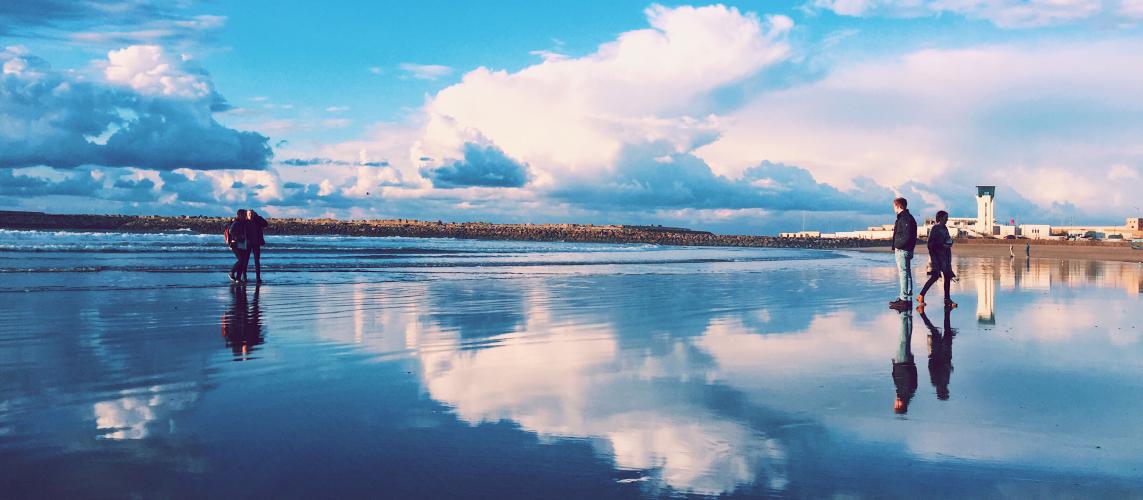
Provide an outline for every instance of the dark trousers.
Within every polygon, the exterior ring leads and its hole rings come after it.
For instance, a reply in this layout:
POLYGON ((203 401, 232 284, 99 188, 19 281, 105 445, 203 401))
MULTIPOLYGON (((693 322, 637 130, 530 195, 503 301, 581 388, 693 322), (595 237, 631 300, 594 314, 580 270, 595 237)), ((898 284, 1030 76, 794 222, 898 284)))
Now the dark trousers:
POLYGON ((923 287, 919 295, 925 295, 932 285, 943 276, 944 279, 943 284, 944 293, 947 300, 950 296, 950 284, 951 280, 950 276, 947 272, 934 270, 923 287))
POLYGON ((231 249, 236 258, 236 261, 231 268, 230 275, 236 278, 244 278, 250 255, 250 249, 241 249, 233 245, 231 249))
MULTIPOLYGON (((248 253, 253 256, 255 266, 256 274, 256 279, 260 280, 260 245, 255 245, 248 248, 250 248, 248 253)), ((245 275, 246 269, 244 268, 243 272, 245 275)))

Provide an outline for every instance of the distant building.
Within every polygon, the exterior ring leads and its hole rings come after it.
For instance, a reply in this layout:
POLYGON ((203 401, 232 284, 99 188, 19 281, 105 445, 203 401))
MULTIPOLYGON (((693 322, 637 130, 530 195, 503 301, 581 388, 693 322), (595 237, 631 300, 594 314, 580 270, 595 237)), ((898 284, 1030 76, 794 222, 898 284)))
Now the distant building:
POLYGON ((977 185, 977 216, 975 228, 977 233, 984 236, 990 236, 996 234, 994 230, 995 218, 995 186, 977 185))
POLYGON ((1031 239, 1051 239, 1052 235, 1052 226, 1045 224, 1023 224, 1019 226, 1019 234, 1024 237, 1031 239))
POLYGON ((819 231, 801 231, 797 232, 783 232, 779 233, 779 237, 784 238, 821 238, 823 234, 819 231))
POLYGON ((1060 235, 1077 238, 1090 237, 1101 240, 1111 237, 1126 239, 1143 238, 1143 226, 1141 226, 1141 218, 1137 217, 1126 218, 1126 224, 1122 226, 1099 226, 1095 225, 1085 226, 1061 226, 1053 228, 1053 233, 1060 235))

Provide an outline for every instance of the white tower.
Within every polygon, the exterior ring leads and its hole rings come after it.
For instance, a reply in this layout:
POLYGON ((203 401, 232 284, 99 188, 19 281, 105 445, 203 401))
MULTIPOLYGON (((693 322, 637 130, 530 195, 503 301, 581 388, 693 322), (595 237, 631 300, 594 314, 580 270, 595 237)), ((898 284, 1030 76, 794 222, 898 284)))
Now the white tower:
POLYGON ((976 224, 976 230, 979 234, 992 237, 995 220, 994 200, 995 196, 995 186, 977 186, 978 191, 977 198, 977 204, 978 210, 976 224))

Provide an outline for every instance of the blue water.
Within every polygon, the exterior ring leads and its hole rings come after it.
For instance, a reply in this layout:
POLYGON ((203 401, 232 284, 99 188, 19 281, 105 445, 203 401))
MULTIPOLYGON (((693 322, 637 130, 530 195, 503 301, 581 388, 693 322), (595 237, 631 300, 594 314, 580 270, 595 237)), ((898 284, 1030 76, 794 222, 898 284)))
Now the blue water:
POLYGON ((1139 311, 1143 272, 1138 264, 957 258, 956 310, 897 313, 884 307, 897 286, 889 254, 776 249, 731 249, 395 238, 274 237, 264 253, 265 286, 229 286, 225 274, 231 260, 217 235, 0 232, 0 489, 5 497, 140 497, 647 498, 690 496, 769 497, 1140 497, 1143 493, 1143 324, 1139 311))

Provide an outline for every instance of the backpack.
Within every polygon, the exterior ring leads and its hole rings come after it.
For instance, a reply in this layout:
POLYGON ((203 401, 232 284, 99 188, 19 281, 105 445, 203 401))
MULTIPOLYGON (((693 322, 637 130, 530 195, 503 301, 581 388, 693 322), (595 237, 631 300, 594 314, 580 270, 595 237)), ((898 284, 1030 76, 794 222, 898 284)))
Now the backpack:
POLYGON ((236 233, 232 231, 233 227, 238 221, 232 221, 231 223, 227 224, 224 230, 224 238, 227 244, 238 243, 241 248, 245 246, 245 231, 239 231, 236 233))

